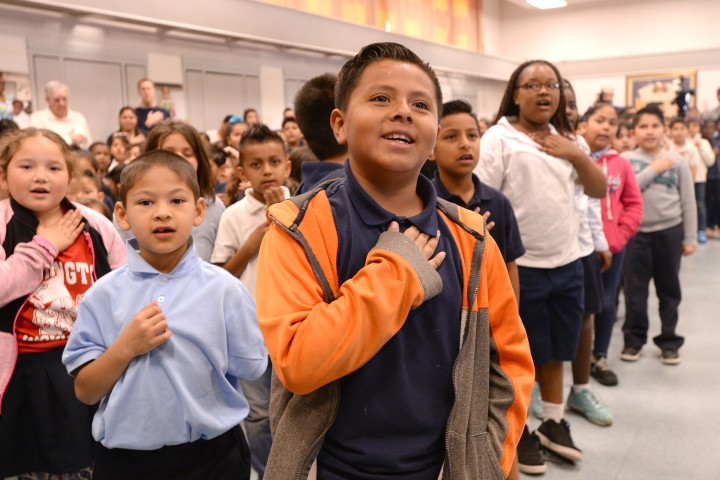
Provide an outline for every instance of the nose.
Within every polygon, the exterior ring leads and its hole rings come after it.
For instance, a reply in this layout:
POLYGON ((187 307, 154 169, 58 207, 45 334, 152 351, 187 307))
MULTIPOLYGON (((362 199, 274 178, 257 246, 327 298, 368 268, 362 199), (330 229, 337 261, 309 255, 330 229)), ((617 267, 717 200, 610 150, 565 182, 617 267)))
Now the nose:
POLYGON ((159 201, 155 203, 154 217, 158 219, 166 219, 170 217, 170 210, 168 202, 163 201, 159 201))
POLYGON ((409 104, 406 101, 402 100, 395 103, 395 108, 393 118, 393 120, 406 121, 410 122, 412 119, 411 113, 412 111, 409 104))

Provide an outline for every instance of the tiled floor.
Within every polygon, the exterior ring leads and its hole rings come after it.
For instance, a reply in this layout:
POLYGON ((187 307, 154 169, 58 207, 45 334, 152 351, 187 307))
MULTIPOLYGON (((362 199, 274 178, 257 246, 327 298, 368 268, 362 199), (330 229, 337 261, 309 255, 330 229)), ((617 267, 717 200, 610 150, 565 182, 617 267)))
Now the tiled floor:
MULTIPOLYGON (((583 461, 574 466, 555 462, 548 462, 548 472, 540 478, 548 480, 688 480, 693 479, 720 480, 720 344, 720 240, 710 240, 708 244, 699 246, 697 254, 683 259, 681 277, 684 298, 681 304, 678 333, 685 336, 685 346, 681 349, 682 365, 666 366, 660 362, 659 351, 654 345, 646 345, 637 363, 622 362, 618 357, 622 346, 621 318, 614 331, 609 361, 621 380, 617 387, 604 387, 591 379, 592 386, 608 404, 616 421, 611 427, 598 427, 572 412, 567 415, 574 441, 584 452, 583 461)), ((651 320, 650 338, 659 332, 656 296, 651 292, 650 304, 651 320)), ((571 375, 568 367, 564 382, 570 389, 571 375)), ((533 418, 529 421, 532 429, 540 423, 533 418)), ((521 474, 523 480, 534 477, 521 474)))

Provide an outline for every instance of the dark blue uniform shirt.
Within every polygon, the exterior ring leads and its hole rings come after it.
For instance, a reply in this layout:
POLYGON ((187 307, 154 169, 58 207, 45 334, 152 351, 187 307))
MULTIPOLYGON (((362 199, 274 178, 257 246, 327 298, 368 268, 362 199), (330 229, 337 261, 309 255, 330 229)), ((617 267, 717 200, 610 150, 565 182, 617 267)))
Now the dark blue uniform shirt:
POLYGON ((389 479, 436 480, 444 461, 446 424, 454 399, 451 372, 460 346, 460 320, 462 304, 462 273, 459 252, 452 235, 436 208, 436 193, 429 179, 420 176, 416 190, 426 208, 411 218, 398 217, 379 206, 359 185, 345 162, 346 177, 330 186, 327 191, 339 238, 337 267, 340 283, 352 278, 365 264, 367 255, 392 220, 398 221, 402 231, 412 225, 434 237, 439 229, 441 234, 437 252, 444 251, 448 254, 438 270, 443 280, 443 292, 410 312, 403 327, 370 361, 358 370, 340 380, 340 404, 338 416, 326 437, 318 459, 318 474, 323 480, 368 479, 389 479))
POLYGON ((469 210, 474 210, 479 206, 482 213, 489 211, 490 215, 488 221, 496 222, 490 233, 495 241, 506 263, 517 259, 525 253, 515 215, 510 202, 502 192, 492 187, 481 183, 478 177, 474 173, 472 177, 475 188, 473 196, 467 205, 460 196, 450 193, 440 181, 437 173, 432 181, 437 191, 437 196, 469 210))

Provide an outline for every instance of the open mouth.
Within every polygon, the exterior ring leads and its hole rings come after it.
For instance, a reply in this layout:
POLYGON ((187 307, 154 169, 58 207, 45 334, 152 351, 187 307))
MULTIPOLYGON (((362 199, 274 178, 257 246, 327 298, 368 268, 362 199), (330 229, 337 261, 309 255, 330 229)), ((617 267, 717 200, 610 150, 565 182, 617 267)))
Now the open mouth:
POLYGON ((152 230, 153 234, 160 235, 164 235, 171 234, 175 232, 175 230, 169 227, 158 227, 152 230))
POLYGON ((461 161, 473 161, 474 159, 473 155, 469 154, 466 154, 459 157, 460 162, 461 161))
POLYGON ((31 193, 36 194, 45 194, 49 193, 49 190, 45 188, 36 188, 31 190, 31 193))
POLYGON ((551 105, 552 104, 550 100, 548 99, 541 99, 536 102, 538 107, 547 108, 549 108, 551 105))
POLYGON ((397 133, 394 133, 383 136, 384 139, 409 145, 416 142, 410 137, 404 134, 397 133))

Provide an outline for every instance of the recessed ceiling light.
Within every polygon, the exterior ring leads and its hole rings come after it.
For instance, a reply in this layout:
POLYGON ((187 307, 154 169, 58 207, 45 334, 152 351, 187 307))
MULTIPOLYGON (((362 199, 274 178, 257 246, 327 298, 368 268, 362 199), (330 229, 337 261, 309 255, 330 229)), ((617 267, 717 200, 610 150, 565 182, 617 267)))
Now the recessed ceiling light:
POLYGON ((566 7, 568 2, 565 0, 525 0, 528 4, 539 9, 550 9, 566 7))

